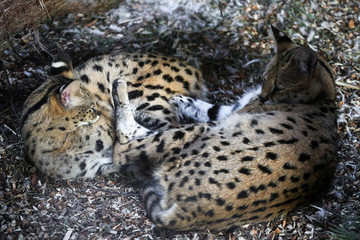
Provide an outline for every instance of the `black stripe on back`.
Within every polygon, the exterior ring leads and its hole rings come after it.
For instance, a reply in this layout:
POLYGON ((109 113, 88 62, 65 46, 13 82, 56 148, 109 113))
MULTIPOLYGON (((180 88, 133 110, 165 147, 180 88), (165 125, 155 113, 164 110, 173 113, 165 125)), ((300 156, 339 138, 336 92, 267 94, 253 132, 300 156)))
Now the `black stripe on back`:
POLYGON ((58 79, 59 83, 48 88, 46 93, 42 98, 26 111, 21 120, 19 125, 20 129, 21 129, 29 116, 31 114, 39 109, 46 103, 47 103, 49 96, 54 90, 55 89, 59 89, 65 82, 65 84, 69 84, 72 80, 73 79, 61 78, 63 79, 58 79))

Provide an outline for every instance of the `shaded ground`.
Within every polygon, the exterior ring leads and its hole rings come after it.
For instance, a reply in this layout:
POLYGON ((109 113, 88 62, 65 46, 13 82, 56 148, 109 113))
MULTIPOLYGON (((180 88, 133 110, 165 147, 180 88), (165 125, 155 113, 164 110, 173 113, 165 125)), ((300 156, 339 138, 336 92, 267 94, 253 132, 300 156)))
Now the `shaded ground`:
POLYGON ((73 15, 47 23, 36 30, 30 29, 13 37, 11 49, 1 53, 0 94, 0 239, 36 239, 40 238, 63 239, 122 239, 127 238, 150 239, 220 239, 230 236, 234 239, 358 239, 360 230, 360 105, 359 91, 360 81, 360 7, 358 1, 309 1, 305 3, 290 1, 286 4, 281 1, 232 1, 158 0, 136 0, 127 2, 103 15, 91 16, 73 15), (275 23, 297 41, 309 43, 313 48, 322 52, 337 74, 339 118, 339 164, 333 184, 328 194, 324 195, 322 201, 298 210, 272 222, 244 226, 231 233, 176 233, 155 228, 147 218, 139 197, 137 187, 115 175, 92 180, 54 181, 38 176, 33 166, 23 158, 23 144, 17 130, 22 104, 31 91, 46 79, 53 54, 63 50, 71 55, 75 66, 91 57, 113 51, 152 52, 181 57, 204 70, 206 80, 214 97, 213 101, 228 102, 233 97, 242 93, 242 89, 260 82, 261 72, 271 52, 270 40, 267 34, 268 22, 275 23))

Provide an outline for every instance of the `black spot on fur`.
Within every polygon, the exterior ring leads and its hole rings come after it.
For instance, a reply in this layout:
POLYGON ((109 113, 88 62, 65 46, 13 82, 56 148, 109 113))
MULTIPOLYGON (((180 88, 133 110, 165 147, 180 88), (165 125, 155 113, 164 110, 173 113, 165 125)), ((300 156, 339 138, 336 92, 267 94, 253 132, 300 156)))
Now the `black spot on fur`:
POLYGON ((238 192, 237 199, 247 198, 248 196, 248 192, 244 190, 242 191, 239 193, 238 192))
POLYGON ((243 167, 241 169, 240 168, 238 172, 246 175, 250 175, 251 174, 251 170, 247 168, 243 167))
POLYGON ((210 211, 205 212, 205 216, 213 217, 215 215, 213 210, 208 210, 210 211))
POLYGON ((99 140, 96 141, 95 148, 96 151, 99 152, 104 149, 103 141, 99 139, 99 140))
POLYGON ((273 142, 265 142, 264 145, 264 147, 269 147, 277 145, 273 142))
POLYGON ((175 154, 179 154, 181 152, 181 148, 175 147, 176 148, 171 149, 174 155, 175 154))
POLYGON ((264 135, 266 133, 264 131, 260 129, 256 129, 255 132, 260 135, 264 135))
POLYGON ((297 169, 297 167, 288 162, 284 164, 283 167, 285 169, 289 170, 293 170, 297 169))
POLYGON ((225 211, 232 211, 233 210, 233 206, 229 205, 227 205, 225 209, 227 210, 225 211))
POLYGON ((222 206, 225 204, 225 200, 221 198, 219 198, 215 200, 217 205, 222 206))
POLYGON ((230 217, 232 218, 236 218, 234 219, 238 218, 242 218, 244 214, 235 214, 230 217))
POLYGON ((145 85, 145 88, 153 90, 164 89, 164 87, 160 85, 145 85))
MULTIPOLYGON (((253 213, 260 212, 264 212, 267 208, 268 207, 263 207, 256 209, 250 212, 253 213)), ((265 202, 266 204, 266 201, 265 202)))
POLYGON ((103 93, 105 92, 105 88, 103 84, 98 82, 97 84, 100 91, 103 93))
POLYGON ((277 187, 277 184, 271 181, 268 185, 268 186, 273 188, 277 187))
POLYGON ((218 170, 214 170, 214 174, 218 175, 220 173, 229 173, 229 170, 225 169, 222 169, 218 170))
POLYGON ((286 175, 283 175, 279 177, 278 180, 279 181, 283 182, 284 181, 286 180, 286 175))
POLYGON ((284 139, 277 141, 281 144, 293 144, 299 141, 300 140, 296 138, 292 138, 287 140, 284 139))
POLYGON ((269 129, 271 133, 276 134, 283 134, 284 133, 283 130, 278 129, 274 128, 272 128, 270 127, 269 129))
POLYGON ((314 141, 311 141, 310 145, 312 149, 315 149, 319 147, 319 144, 316 140, 312 140, 314 141))
POLYGON ((146 102, 142 104, 138 107, 137 107, 136 111, 138 111, 142 110, 150 105, 151 104, 146 102))
POLYGON ((295 183, 295 182, 299 182, 300 180, 301 179, 297 176, 291 176, 290 179, 291 181, 295 183))
POLYGON ((258 125, 258 121, 256 119, 252 119, 251 123, 250 124, 251 127, 257 126, 258 125))
POLYGON ((212 121, 217 119, 218 113, 220 107, 219 105, 215 105, 209 109, 208 112, 209 119, 212 121))
POLYGON ((275 153, 269 152, 266 154, 266 158, 273 160, 276 160, 278 157, 279 156, 275 153))
POLYGON ((94 64, 93 69, 97 71, 102 72, 103 68, 99 65, 95 65, 94 64))
POLYGON ((199 192, 198 194, 199 198, 205 198, 209 200, 210 200, 212 196, 210 195, 212 194, 199 192))
POLYGON ((199 151, 195 149, 193 149, 191 153, 191 155, 196 155, 194 156, 198 155, 199 151))
POLYGON ((143 97, 143 91, 137 90, 132 90, 134 91, 130 91, 128 94, 129 100, 130 100, 141 97, 142 95, 143 97))
POLYGON ((159 62, 156 60, 154 60, 151 64, 152 67, 155 67, 159 62))
POLYGON ((209 157, 209 153, 207 152, 205 152, 201 155, 204 159, 205 158, 209 157))
POLYGON ((164 74, 162 78, 164 78, 162 79, 170 83, 171 81, 172 83, 173 79, 169 74, 164 74))
POLYGON ((183 77, 179 75, 175 77, 175 80, 179 82, 183 83, 183 87, 188 90, 189 90, 189 82, 185 81, 183 77))
POLYGON ((298 160, 301 162, 304 162, 310 160, 310 158, 311 158, 309 154, 305 153, 301 153, 299 156, 298 160))
POLYGON ((193 74, 191 70, 187 68, 185 70, 186 74, 191 75, 193 74))
POLYGON ((163 72, 159 69, 157 70, 155 70, 153 74, 155 75, 159 75, 163 72))
POLYGON ((230 189, 234 189, 236 187, 235 183, 231 182, 227 183, 226 186, 230 189))
POLYGON ((180 177, 182 175, 182 171, 180 169, 175 175, 176 177, 180 177))
POLYGON ((263 184, 260 184, 258 187, 254 186, 252 186, 248 189, 252 192, 257 193, 261 190, 265 190, 266 188, 267 187, 263 184))
POLYGON ((271 193, 271 195, 269 201, 271 202, 275 200, 275 199, 279 197, 279 194, 277 193, 271 193))
POLYGON ((217 146, 213 146, 213 149, 218 152, 221 151, 221 150, 222 149, 217 146))
POLYGON ((219 156, 216 158, 220 161, 227 161, 227 157, 225 156, 219 156))
POLYGON ((234 137, 236 137, 242 135, 242 132, 240 131, 238 132, 236 132, 231 135, 234 137))
POLYGON ((175 94, 176 92, 171 90, 170 88, 167 88, 165 89, 166 93, 171 94, 175 94))
POLYGON ((86 168, 86 164, 84 160, 79 166, 80 166, 81 171, 85 169, 86 168))
POLYGON ((156 150, 159 154, 160 153, 164 151, 165 142, 164 139, 163 140, 162 139, 160 143, 157 147, 156 150))
POLYGON ((270 174, 272 173, 272 170, 267 166, 263 166, 265 165, 258 164, 258 169, 262 171, 263 173, 270 174))
POLYGON ((80 77, 81 81, 82 81, 86 83, 89 83, 89 79, 87 75, 83 75, 80 77))
POLYGON ((173 139, 174 141, 183 139, 183 138, 185 135, 185 133, 181 131, 177 131, 177 133, 176 131, 173 137, 173 139))
POLYGON ((296 124, 296 120, 294 118, 288 117, 287 116, 287 120, 295 124, 296 124))
POLYGON ((195 180, 195 185, 200 186, 201 184, 201 180, 197 178, 195 180))
POLYGON ((187 176, 185 176, 181 181, 179 185, 179 187, 183 187, 185 184, 186 183, 189 181, 189 177, 187 176))
POLYGON ((146 110, 153 111, 162 110, 165 108, 161 105, 155 105, 150 107, 146 110))
POLYGON ((179 72, 180 70, 180 69, 174 66, 171 66, 171 70, 176 71, 174 72, 179 72))
POLYGON ((208 179, 210 184, 220 185, 220 183, 213 178, 209 177, 211 178, 208 179))
POLYGON ((251 156, 246 156, 242 158, 241 161, 242 162, 246 162, 251 161, 255 158, 251 156))
POLYGON ((184 202, 196 202, 197 200, 197 196, 193 196, 185 198, 184 202))
POLYGON ((280 125, 285 128, 290 130, 294 128, 291 126, 291 125, 283 123, 280 124, 280 125))

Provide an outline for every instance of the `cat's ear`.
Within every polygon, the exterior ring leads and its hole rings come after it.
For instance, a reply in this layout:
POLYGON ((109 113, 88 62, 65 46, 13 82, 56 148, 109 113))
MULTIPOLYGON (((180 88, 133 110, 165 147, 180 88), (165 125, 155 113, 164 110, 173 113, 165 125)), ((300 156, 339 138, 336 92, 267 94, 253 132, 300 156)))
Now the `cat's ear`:
POLYGON ((63 86, 60 90, 61 98, 61 102, 63 106, 67 109, 70 109, 81 104, 81 97, 82 95, 80 87, 80 81, 76 80, 65 86, 63 86))
POLYGON ((270 35, 274 41, 276 54, 277 53, 280 53, 285 51, 289 49, 295 44, 288 36, 272 25, 269 26, 271 26, 270 31, 270 35))
POLYGON ((70 79, 74 79, 74 77, 72 61, 69 55, 65 53, 58 53, 54 58, 51 65, 50 74, 53 75, 62 75, 62 76, 70 79))
POLYGON ((317 54, 313 52, 310 48, 301 47, 295 51, 291 59, 292 65, 297 67, 296 68, 298 73, 300 74, 304 74, 309 77, 310 76, 311 76, 316 66, 318 59, 317 54))

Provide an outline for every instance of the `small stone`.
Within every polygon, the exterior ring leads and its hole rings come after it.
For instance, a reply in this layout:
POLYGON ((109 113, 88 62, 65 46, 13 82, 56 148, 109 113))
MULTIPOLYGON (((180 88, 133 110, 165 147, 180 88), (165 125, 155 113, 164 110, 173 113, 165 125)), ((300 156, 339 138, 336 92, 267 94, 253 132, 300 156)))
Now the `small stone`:
POLYGON ((111 234, 115 234, 114 235, 118 233, 116 232, 118 231, 114 230, 107 225, 105 225, 104 228, 105 231, 111 234))

